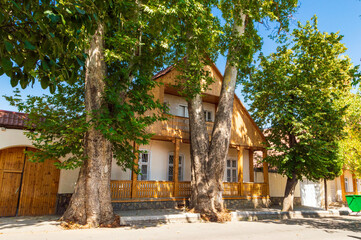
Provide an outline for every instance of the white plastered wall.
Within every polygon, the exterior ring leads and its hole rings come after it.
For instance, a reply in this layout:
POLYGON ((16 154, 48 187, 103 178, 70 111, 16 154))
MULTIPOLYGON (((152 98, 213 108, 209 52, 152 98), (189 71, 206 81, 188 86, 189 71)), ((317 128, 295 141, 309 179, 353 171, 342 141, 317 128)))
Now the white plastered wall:
MULTIPOLYGON (((145 150, 149 151, 150 155, 150 169, 149 180, 167 181, 168 177, 168 160, 169 154, 174 152, 174 143, 166 141, 151 140, 149 145, 142 145, 138 148, 141 150, 145 150)), ((191 169, 190 160, 190 148, 188 144, 181 143, 179 153, 184 156, 183 175, 183 181, 190 181, 190 174, 191 176, 190 167, 191 169)), ((112 169, 112 173, 111 180, 131 180, 131 171, 129 170, 123 171, 123 169, 116 165, 113 160, 112 169)))
POLYGON ((249 164, 249 150, 244 150, 243 153, 243 182, 250 182, 249 164))

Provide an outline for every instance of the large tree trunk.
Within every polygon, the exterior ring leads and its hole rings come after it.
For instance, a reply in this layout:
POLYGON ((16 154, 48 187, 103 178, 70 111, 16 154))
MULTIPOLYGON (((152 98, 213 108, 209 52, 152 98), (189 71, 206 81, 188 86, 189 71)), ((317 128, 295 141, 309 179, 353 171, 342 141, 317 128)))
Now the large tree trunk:
MULTIPOLYGON (((80 170, 78 181, 69 206, 61 219, 65 221, 69 221, 92 227, 109 224, 114 221, 114 216, 111 201, 110 179, 112 155, 110 142, 106 140, 103 134, 92 125, 85 136, 84 142, 85 154, 87 158, 80 170)), ((104 30, 102 24, 99 24, 97 30, 91 40, 86 63, 85 86, 85 106, 87 114, 86 120, 89 123, 101 113, 101 109, 104 104, 103 95, 105 87, 104 79, 106 71, 103 52, 103 40, 104 30)))
MULTIPOLYGON (((287 177, 287 181, 285 191, 285 195, 283 201, 282 211, 291 211, 293 210, 294 200, 294 196, 295 188, 298 182, 298 181, 295 170, 292 174, 292 177, 287 177)), ((295 135, 291 134, 289 134, 288 139, 289 143, 289 147, 292 148, 297 144, 297 141, 295 135)), ((293 95, 292 97, 291 95, 292 100, 294 99, 293 95)))
POLYGON ((298 180, 295 173, 292 177, 293 178, 287 177, 287 181, 285 191, 285 195, 283 201, 283 206, 282 211, 292 211, 294 206, 294 196, 295 188, 298 182, 298 180))
MULTIPOLYGON (((191 199, 191 207, 197 211, 208 216, 211 220, 218 221, 222 220, 224 211, 222 194, 223 188, 223 180, 225 164, 228 153, 230 137, 231 137, 231 128, 233 109, 234 94, 236 85, 237 75, 237 69, 232 63, 232 57, 233 49, 229 49, 224 77, 213 129, 210 142, 204 117, 201 94, 199 94, 188 100, 190 123, 191 155, 192 178, 191 179, 192 190, 191 199)), ((241 13, 240 16, 242 23, 240 26, 235 23, 233 28, 234 34, 240 36, 244 34, 245 28, 245 23, 246 15, 241 13)))

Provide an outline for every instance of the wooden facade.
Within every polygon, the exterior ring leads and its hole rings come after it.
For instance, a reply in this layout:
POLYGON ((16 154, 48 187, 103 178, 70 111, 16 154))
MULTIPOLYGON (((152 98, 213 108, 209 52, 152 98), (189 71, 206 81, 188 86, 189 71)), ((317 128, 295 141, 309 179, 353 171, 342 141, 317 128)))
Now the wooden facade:
MULTIPOLYGON (((237 182, 224 182, 223 198, 240 198, 241 199, 252 197, 269 197, 268 172, 268 167, 267 163, 263 163, 263 169, 264 183, 254 183, 254 176, 253 156, 255 151, 262 151, 264 157, 266 153, 264 144, 265 138, 237 96, 236 95, 234 101, 230 147, 237 150, 237 169, 238 175, 237 182), (249 163, 250 182, 244 182, 243 173, 243 160, 244 150, 248 150, 249 154, 249 163)), ((178 167, 173 167, 173 181, 144 181, 137 180, 137 175, 133 172, 131 176, 131 180, 111 180, 112 197, 112 201, 116 202, 131 201, 136 201, 186 198, 190 197, 191 190, 189 181, 178 181, 178 167)), ((157 122, 148 128, 148 131, 154 134, 152 140, 168 141, 174 143, 174 166, 178 166, 179 148, 180 144, 189 144, 189 117, 179 116, 175 114, 164 113, 167 120, 157 122)), ((162 83, 153 90, 154 98, 164 103, 165 96, 181 97, 174 85, 179 72, 174 68, 170 67, 161 74, 156 75, 154 80, 162 83)), ((214 113, 218 103, 223 77, 215 65, 206 67, 215 80, 208 90, 204 92, 203 103, 214 104, 214 113)), ((206 121, 207 127, 209 133, 211 133, 213 126, 213 121, 206 121)))
POLYGON ((12 216, 43 215, 54 214, 58 189, 60 170, 55 167, 55 160, 48 160, 42 163, 34 163, 27 160, 24 150, 31 151, 35 151, 35 149, 22 147, 7 148, 9 149, 0 150, 0 216, 12 216))
MULTIPOLYGON (((346 202, 346 195, 361 195, 361 189, 358 189, 357 184, 358 186, 357 181, 358 180, 356 177, 354 173, 352 173, 352 179, 349 180, 352 180, 352 191, 349 191, 349 189, 346 189, 346 187, 345 174, 341 175, 340 178, 341 187, 342 195, 342 201, 345 202, 346 202)), ((349 171, 344 169, 344 174, 346 170, 347 171, 349 171)), ((359 181, 361 181, 360 178, 359 181)))

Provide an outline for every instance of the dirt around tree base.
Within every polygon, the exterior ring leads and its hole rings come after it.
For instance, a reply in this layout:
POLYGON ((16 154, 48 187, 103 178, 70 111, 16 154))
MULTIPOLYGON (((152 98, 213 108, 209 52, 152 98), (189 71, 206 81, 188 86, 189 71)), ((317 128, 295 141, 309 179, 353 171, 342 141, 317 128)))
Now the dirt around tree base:
POLYGON ((191 213, 199 213, 202 220, 206 221, 207 222, 215 222, 222 223, 226 222, 231 221, 231 215, 229 211, 225 210, 221 212, 217 211, 218 212, 202 212, 196 211, 193 209, 191 209, 187 211, 191 213))
MULTIPOLYGON (((84 225, 77 223, 69 221, 62 221, 60 225, 63 229, 67 230, 78 229, 88 229, 93 228, 87 224, 84 225)), ((102 224, 98 227, 103 228, 116 228, 121 227, 126 225, 120 223, 120 216, 116 215, 115 214, 114 221, 110 224, 102 224)))

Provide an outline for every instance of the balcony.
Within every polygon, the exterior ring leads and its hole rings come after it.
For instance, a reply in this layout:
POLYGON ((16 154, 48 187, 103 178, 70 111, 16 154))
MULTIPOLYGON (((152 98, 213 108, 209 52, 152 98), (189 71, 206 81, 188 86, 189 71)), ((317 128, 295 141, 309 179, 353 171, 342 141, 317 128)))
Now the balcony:
MULTIPOLYGON (((153 133, 157 136, 174 137, 185 139, 189 139, 189 118, 178 116, 166 114, 164 115, 167 119, 168 120, 156 122, 151 127, 150 125, 149 131, 153 133)), ((206 122, 207 128, 208 133, 211 134, 213 127, 214 123, 212 122, 206 122)))

